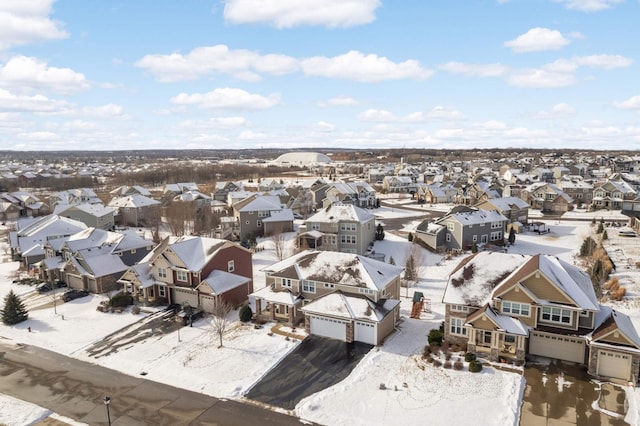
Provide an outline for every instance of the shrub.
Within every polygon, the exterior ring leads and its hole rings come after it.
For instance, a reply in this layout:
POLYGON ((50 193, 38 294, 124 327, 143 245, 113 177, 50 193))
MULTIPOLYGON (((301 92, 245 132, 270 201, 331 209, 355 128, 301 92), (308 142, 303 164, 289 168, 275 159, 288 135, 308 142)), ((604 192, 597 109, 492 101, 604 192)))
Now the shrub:
POLYGON ((433 329, 429 332, 428 337, 428 341, 430 345, 436 345, 440 346, 441 345, 443 340, 444 334, 441 330, 433 329))
POLYGON ((519 367, 524 365, 524 360, 519 359, 515 361, 514 365, 519 367))
POLYGON ((131 314, 138 315, 140 312, 140 307, 138 306, 134 306, 131 311, 133 313, 131 314))
POLYGON ((446 351, 445 352, 445 360, 447 361, 451 360, 452 355, 450 351, 448 350, 446 351))
POLYGON ((481 371, 483 367, 482 368, 482 363, 477 360, 474 360, 469 363, 469 371, 473 373, 476 373, 481 371))
POLYGON ((427 344, 424 348, 422 356, 425 358, 430 357, 431 353, 431 347, 428 345, 427 344))
POLYGON ((119 293, 115 295, 109 300, 109 305, 113 307, 125 307, 129 306, 133 304, 133 298, 130 294, 126 293, 119 293))
POLYGON ((441 347, 437 345, 432 345, 431 348, 432 354, 436 356, 438 356, 439 355, 441 351, 441 347))
POLYGON ((436 367, 441 367, 443 364, 440 360, 434 359, 433 364, 436 367))
POLYGON ((471 362, 476 360, 476 354, 472 352, 466 352, 464 358, 466 363, 467 362, 471 362))
POLYGON ((240 321, 245 323, 250 321, 253 315, 251 308, 247 303, 240 308, 239 313, 239 317, 240 321))
POLYGON ((460 361, 458 360, 453 363, 453 369, 457 371, 459 371, 463 370, 464 364, 460 361))
POLYGON ((446 361, 443 365, 444 368, 446 369, 450 369, 452 368, 452 364, 451 361, 446 361))

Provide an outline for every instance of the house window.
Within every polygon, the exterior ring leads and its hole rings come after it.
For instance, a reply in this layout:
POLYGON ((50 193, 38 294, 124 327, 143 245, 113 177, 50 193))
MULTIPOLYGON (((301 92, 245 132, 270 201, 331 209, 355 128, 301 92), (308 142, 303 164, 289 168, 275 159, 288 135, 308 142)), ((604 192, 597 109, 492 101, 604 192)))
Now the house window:
POLYGON ((234 260, 230 260, 229 262, 228 260, 227 271, 230 273, 234 272, 235 268, 234 260))
POLYGON ((543 307, 542 312, 542 319, 546 321, 558 323, 563 324, 571 325, 572 321, 571 311, 567 309, 558 308, 552 307, 543 307))
POLYGON ((492 222, 491 225, 491 229, 501 229, 502 227, 502 222, 492 222))
POLYGON ((340 230, 343 231, 356 231, 356 224, 354 223, 341 223, 340 226, 340 230))
POLYGON ((324 283, 324 288, 328 288, 332 289, 336 286, 334 284, 326 283, 324 283))
POLYGON ((164 286, 159 286, 158 289, 158 296, 163 298, 166 297, 166 290, 164 286))
POLYGON ((165 268, 159 267, 158 270, 158 277, 161 278, 167 278, 167 272, 165 268))
POLYGON ((258 220, 256 222, 256 226, 258 227, 262 227, 262 221, 258 220))
POLYGON ((450 311, 461 312, 468 312, 469 310, 470 309, 466 306, 464 305, 451 305, 450 309, 452 310, 450 311))
POLYGON ((311 229, 314 230, 318 230, 320 229, 320 225, 317 223, 312 223, 311 225, 311 229))
POLYGON ((528 304, 512 302, 502 301, 502 313, 515 315, 526 316, 530 316, 530 305, 528 304))
POLYGON ((447 223, 447 228, 449 231, 453 231, 454 229, 455 224, 453 223, 447 223))
POLYGON ((504 342, 507 344, 514 344, 516 340, 516 336, 508 334, 506 334, 504 338, 504 342))
POLYGON ((135 254, 136 253, 136 249, 132 249, 131 252, 131 254, 135 254))
POLYGON ((341 243, 346 244, 356 244, 356 236, 354 235, 341 235, 341 243))
POLYGON ((183 270, 177 270, 176 273, 176 277, 177 281, 183 282, 187 282, 187 272, 183 270))
POLYGON ((462 318, 451 317, 450 320, 450 333, 453 334, 459 335, 466 336, 467 332, 467 330, 464 326, 464 319, 462 318))
POLYGON ((451 234, 448 234, 447 232, 446 236, 446 240, 447 242, 451 242, 451 234))
POLYGON ((359 288, 359 293, 368 294, 373 294, 373 290, 365 288, 359 288))
POLYGON ((302 291, 304 292, 311 293, 315 293, 316 291, 316 285, 315 281, 306 280, 302 280, 302 291))
POLYGON ((282 278, 281 281, 281 286, 285 288, 292 288, 292 280, 288 278, 282 278))
POLYGON ((477 235, 473 235, 472 240, 473 242, 477 242, 478 238, 478 237, 477 235))
POLYGON ((486 347, 491 346, 492 337, 492 333, 491 331, 483 330, 478 330, 477 337, 477 344, 481 346, 485 346, 486 347))
POLYGON ((258 213, 258 217, 262 218, 267 217, 269 217, 269 211, 259 211, 258 213))
POLYGON ((490 236, 490 240, 493 241, 501 240, 502 238, 502 231, 494 231, 496 232, 491 232, 490 236))
POLYGON ((245 225, 249 225, 250 223, 251 222, 247 220, 245 223, 247 224, 245 225))
POLYGON ((488 236, 486 234, 481 236, 481 243, 487 243, 488 241, 488 236))

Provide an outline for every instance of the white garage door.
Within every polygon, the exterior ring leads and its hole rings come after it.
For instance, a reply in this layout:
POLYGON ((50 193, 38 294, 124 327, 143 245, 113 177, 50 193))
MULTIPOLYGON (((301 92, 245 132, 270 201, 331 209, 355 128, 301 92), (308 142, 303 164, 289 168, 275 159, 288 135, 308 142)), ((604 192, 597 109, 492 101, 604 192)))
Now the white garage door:
POLYGON ((377 345, 377 328, 375 323, 372 323, 356 321, 355 323, 354 336, 354 340, 357 341, 373 345, 377 345))
POLYGON ((584 363, 585 353, 585 344, 582 339, 564 336, 554 335, 536 332, 531 332, 530 336, 529 351, 530 354, 579 363, 584 363))
POLYGON ((198 296, 197 292, 190 290, 186 289, 174 288, 174 298, 173 303, 176 303, 182 305, 186 302, 192 307, 198 307, 198 296))
POLYGON ((630 376, 631 356, 626 354, 601 350, 598 350, 598 361, 597 374, 602 376, 626 380, 629 380, 630 376))
POLYGON ((67 283, 69 287, 75 289, 84 290, 84 282, 81 276, 71 275, 67 275, 67 283))
POLYGON ((310 330, 311 334, 332 338, 344 341, 346 341, 346 322, 344 321, 312 315, 310 317, 310 330))
POLYGON ((201 295, 200 298, 201 307, 203 311, 210 313, 212 313, 214 309, 215 305, 215 298, 216 297, 212 296, 201 295))

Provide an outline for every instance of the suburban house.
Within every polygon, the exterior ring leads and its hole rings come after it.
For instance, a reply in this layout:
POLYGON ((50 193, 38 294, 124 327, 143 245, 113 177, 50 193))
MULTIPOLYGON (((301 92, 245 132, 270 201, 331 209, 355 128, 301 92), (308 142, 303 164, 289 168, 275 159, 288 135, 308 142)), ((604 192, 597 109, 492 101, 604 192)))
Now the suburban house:
POLYGON ((306 250, 262 270, 266 272, 266 287, 253 293, 256 309, 255 315, 257 320, 280 321, 294 326, 302 322, 309 333, 350 342, 359 341, 375 345, 381 344, 384 338, 392 332, 399 319, 400 275, 404 268, 355 254, 322 252, 306 250))
POLYGON ((241 191, 244 190, 242 183, 238 182, 225 181, 221 182, 216 182, 215 186, 214 191, 211 196, 215 200, 225 202, 227 201, 227 196, 229 192, 241 191))
POLYGON ((39 218, 25 219, 19 220, 16 224, 16 231, 9 232, 9 241, 12 259, 15 261, 20 261, 28 268, 45 258, 44 244, 48 241, 68 237, 78 232, 87 228, 85 224, 75 220, 54 215, 49 215, 39 218))
POLYGON ((130 186, 125 185, 114 189, 109 192, 113 197, 122 197, 130 195, 137 194, 142 195, 147 197, 151 197, 151 192, 147 189, 143 187, 138 185, 134 185, 130 186))
POLYGON ((57 204, 53 213, 59 216, 69 218, 83 222, 89 227, 91 227, 106 230, 113 230, 115 226, 115 209, 112 207, 107 207, 100 203, 92 204, 85 203, 83 204, 57 204))
POLYGON ((592 204, 592 200, 594 187, 592 183, 576 178, 571 179, 564 179, 558 182, 558 184, 565 193, 575 201, 577 205, 583 205, 587 206, 592 204))
POLYGON ((252 255, 250 251, 235 243, 226 240, 189 236, 167 237, 137 264, 128 268, 119 281, 124 287, 124 291, 131 293, 141 304, 171 304, 188 305, 199 308, 207 312, 212 312, 218 301, 224 301, 235 307, 246 301, 253 290, 253 278, 252 255))
POLYGON ((529 185, 520 192, 520 198, 527 202, 531 207, 546 212, 561 214, 571 210, 573 201, 571 197, 564 192, 561 188, 554 184, 542 182, 529 185))
POLYGON ((431 250, 438 252, 453 250, 465 250, 470 248, 475 244, 488 244, 503 245, 506 229, 509 219, 496 210, 469 209, 465 211, 450 213, 432 222, 425 220, 417 226, 415 236, 431 250))
POLYGON ((448 183, 439 182, 428 184, 418 185, 417 196, 418 199, 430 204, 447 203, 454 203, 459 189, 448 183))
POLYGON ((509 220, 506 229, 507 234, 513 226, 515 232, 519 232, 522 230, 523 226, 528 224, 529 205, 524 201, 517 197, 500 197, 486 200, 478 203, 475 207, 483 210, 499 212, 509 220))
POLYGON ((109 207, 113 207, 116 211, 115 218, 115 224, 123 226, 144 226, 147 221, 151 218, 159 218, 160 202, 151 198, 138 194, 134 194, 126 196, 113 198, 108 204, 109 207))
POLYGON ((366 182, 351 182, 347 183, 331 183, 325 194, 326 198, 323 201, 323 207, 326 207, 330 204, 340 203, 343 204, 352 204, 358 207, 364 208, 376 206, 376 191, 366 182))
POLYGON ((5 198, 0 198, 0 221, 17 220, 20 216, 20 207, 17 205, 9 201, 5 201, 5 198))
POLYGON ((58 192, 52 195, 49 199, 49 204, 53 210, 56 206, 60 204, 72 205, 81 204, 87 204, 102 203, 102 201, 91 188, 78 188, 58 192))
POLYGON ((58 280, 66 283, 73 288, 88 290, 99 293, 112 290, 115 286, 115 282, 122 274, 126 268, 138 262, 152 250, 153 243, 132 232, 112 232, 94 228, 87 228, 68 237, 49 240, 43 245, 45 252, 45 258, 37 264, 38 274, 42 279, 52 282, 58 280))
POLYGON ((343 252, 363 255, 374 242, 376 229, 375 222, 375 216, 367 210, 351 205, 342 205, 336 204, 327 207, 319 211, 307 219, 298 236, 298 246, 317 250, 343 252))
POLYGON ((19 217, 34 217, 48 214, 50 211, 49 207, 36 196, 26 191, 14 191, 16 192, 3 193, 2 197, 4 201, 9 202, 17 206, 19 210, 19 217))
POLYGON ((495 361, 507 358, 522 362, 529 356, 541 356, 586 365, 590 374, 637 383, 640 364, 640 338, 628 317, 598 303, 588 274, 556 257, 545 255, 528 256, 515 254, 479 252, 462 260, 449 276, 443 299, 445 306, 445 341, 467 343, 468 350, 495 361))
POLYGON ((592 207, 596 209, 617 210, 622 208, 622 204, 624 200, 633 200, 636 196, 636 191, 627 182, 620 180, 618 181, 610 181, 604 182, 596 186, 593 192, 592 207))
POLYGON ((234 215, 238 224, 241 239, 252 235, 257 236, 267 236, 276 233, 293 231, 293 211, 281 203, 279 197, 275 196, 266 196, 254 194, 238 202, 233 205, 234 215))
POLYGON ((404 193, 415 192, 416 188, 415 182, 413 182, 411 178, 406 176, 385 176, 382 182, 382 186, 384 191, 392 193, 404 193))
POLYGON ((621 213, 629 217, 628 226, 634 230, 635 232, 640 233, 640 196, 634 200, 630 201, 624 201, 622 207, 621 213))

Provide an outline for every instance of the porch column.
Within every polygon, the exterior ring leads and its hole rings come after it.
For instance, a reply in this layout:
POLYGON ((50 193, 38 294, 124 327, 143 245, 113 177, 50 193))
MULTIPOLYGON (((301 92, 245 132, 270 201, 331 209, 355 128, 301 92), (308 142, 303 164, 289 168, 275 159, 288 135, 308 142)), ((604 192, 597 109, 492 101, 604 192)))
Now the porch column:
POLYGON ((261 312, 261 299, 257 298, 255 300, 256 311, 256 315, 259 315, 261 312))

